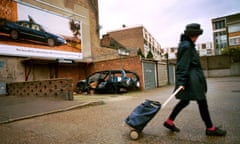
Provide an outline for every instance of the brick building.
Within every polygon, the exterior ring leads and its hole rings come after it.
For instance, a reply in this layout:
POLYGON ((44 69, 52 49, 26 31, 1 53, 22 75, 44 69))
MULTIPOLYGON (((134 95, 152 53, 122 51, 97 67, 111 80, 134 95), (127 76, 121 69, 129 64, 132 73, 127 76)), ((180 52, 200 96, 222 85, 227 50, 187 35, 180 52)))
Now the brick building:
POLYGON ((157 41, 145 27, 140 25, 141 26, 137 26, 127 27, 125 26, 121 29, 108 32, 106 35, 104 35, 101 41, 102 45, 107 45, 103 42, 105 42, 105 39, 111 38, 122 44, 127 48, 137 53, 138 49, 142 49, 141 50, 145 58, 147 58, 147 57, 150 52, 153 56, 153 59, 156 60, 161 60, 163 50, 162 50, 160 45, 157 41))
POLYGON ((224 16, 212 19, 213 35, 213 41, 215 50, 217 55, 221 54, 221 52, 224 48, 228 48, 235 47, 240 45, 240 13, 235 13, 235 14, 224 16))

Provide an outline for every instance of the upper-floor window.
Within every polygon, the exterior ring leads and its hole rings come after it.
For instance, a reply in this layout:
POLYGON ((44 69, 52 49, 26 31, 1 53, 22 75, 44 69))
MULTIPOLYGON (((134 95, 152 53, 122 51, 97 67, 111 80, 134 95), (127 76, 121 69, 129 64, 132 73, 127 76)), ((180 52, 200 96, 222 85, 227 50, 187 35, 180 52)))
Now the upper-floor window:
POLYGON ((215 29, 220 29, 225 28, 225 20, 221 20, 214 22, 214 29, 217 30, 215 29))
POLYGON ((202 44, 202 49, 206 49, 206 44, 202 44))
POLYGON ((240 23, 236 23, 238 24, 232 24, 228 26, 228 31, 229 33, 236 32, 240 32, 240 23))

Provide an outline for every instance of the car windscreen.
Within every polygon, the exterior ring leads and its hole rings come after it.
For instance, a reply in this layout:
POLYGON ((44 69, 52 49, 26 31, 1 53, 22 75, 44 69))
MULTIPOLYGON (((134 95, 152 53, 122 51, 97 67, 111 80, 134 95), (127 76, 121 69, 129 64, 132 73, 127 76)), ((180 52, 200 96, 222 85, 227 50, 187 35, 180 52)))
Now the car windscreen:
POLYGON ((102 73, 96 73, 88 77, 88 80, 89 82, 96 81, 98 80, 101 74, 102 73))

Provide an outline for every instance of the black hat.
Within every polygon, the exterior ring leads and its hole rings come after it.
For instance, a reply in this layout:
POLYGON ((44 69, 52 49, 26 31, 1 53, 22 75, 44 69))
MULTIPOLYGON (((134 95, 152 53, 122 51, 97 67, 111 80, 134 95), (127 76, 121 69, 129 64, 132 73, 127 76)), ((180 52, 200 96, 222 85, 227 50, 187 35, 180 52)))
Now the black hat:
POLYGON ((197 36, 202 34, 203 32, 204 31, 200 28, 200 24, 194 23, 190 24, 189 23, 186 27, 185 31, 184 32, 185 35, 190 36, 197 36))

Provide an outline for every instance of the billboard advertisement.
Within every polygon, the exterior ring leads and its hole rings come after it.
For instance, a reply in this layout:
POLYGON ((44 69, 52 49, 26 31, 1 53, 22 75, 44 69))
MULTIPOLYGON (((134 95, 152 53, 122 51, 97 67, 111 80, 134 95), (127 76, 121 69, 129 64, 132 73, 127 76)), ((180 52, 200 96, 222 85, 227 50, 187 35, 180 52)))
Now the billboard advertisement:
POLYGON ((59 59, 63 59, 82 60, 82 24, 80 20, 74 20, 68 17, 63 16, 52 12, 52 11, 20 3, 17 3, 14 1, 3 0, 0 4, 1 13, 0 16, 0 55, 14 56, 29 57, 36 58, 59 59))

